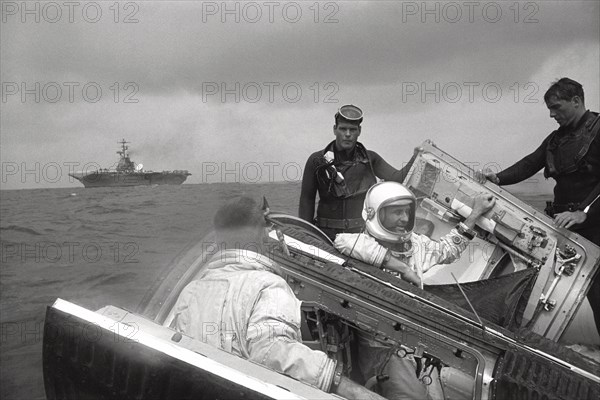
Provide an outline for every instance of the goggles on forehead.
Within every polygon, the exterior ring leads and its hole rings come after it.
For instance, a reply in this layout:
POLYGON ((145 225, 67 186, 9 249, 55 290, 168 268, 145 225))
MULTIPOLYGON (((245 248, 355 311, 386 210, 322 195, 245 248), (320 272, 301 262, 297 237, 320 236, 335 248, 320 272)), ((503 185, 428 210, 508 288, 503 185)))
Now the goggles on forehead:
POLYGON ((363 114, 362 110, 358 107, 350 104, 351 105, 344 105, 340 107, 337 114, 346 120, 351 121, 358 121, 363 119, 363 114))

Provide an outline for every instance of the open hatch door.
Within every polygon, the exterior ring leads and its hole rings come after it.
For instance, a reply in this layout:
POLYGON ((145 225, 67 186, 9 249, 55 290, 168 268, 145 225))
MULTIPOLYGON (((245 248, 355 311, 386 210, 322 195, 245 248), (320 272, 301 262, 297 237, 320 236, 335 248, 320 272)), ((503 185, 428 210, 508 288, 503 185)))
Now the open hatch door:
POLYGON ((416 195, 418 202, 417 218, 428 221, 433 227, 430 234, 432 239, 438 240, 471 212, 474 197, 481 192, 491 193, 496 199, 494 207, 477 221, 478 234, 460 260, 452 264, 436 267, 426 274, 424 283, 435 284, 454 283, 451 273, 458 277, 459 282, 478 281, 532 268, 537 269, 537 277, 524 312, 522 325, 551 340, 558 341, 568 327, 583 301, 600 261, 600 248, 584 238, 565 229, 557 229, 546 215, 521 201, 502 188, 490 182, 481 184, 473 179, 473 170, 437 147, 428 140, 417 149, 417 155, 404 184, 416 195))

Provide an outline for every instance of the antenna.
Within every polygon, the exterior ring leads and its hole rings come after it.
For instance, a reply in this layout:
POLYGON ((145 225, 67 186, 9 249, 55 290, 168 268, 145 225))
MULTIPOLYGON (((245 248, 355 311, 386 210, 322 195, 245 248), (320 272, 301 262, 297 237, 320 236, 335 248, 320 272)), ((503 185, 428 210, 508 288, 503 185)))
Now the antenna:
POLYGON ((125 157, 126 155, 126 150, 128 150, 128 146, 125 145, 129 143, 131 143, 124 140, 126 139, 122 139, 122 141, 116 143, 122 144, 121 145, 122 150, 121 151, 117 151, 118 154, 120 154, 125 157))
POLYGON ((455 281, 462 294, 466 300, 470 307, 472 311, 475 315, 481 327, 485 329, 485 326, 475 310, 473 306, 469 300, 466 294, 462 288, 460 284, 456 278, 453 272, 451 272, 451 275, 455 281))

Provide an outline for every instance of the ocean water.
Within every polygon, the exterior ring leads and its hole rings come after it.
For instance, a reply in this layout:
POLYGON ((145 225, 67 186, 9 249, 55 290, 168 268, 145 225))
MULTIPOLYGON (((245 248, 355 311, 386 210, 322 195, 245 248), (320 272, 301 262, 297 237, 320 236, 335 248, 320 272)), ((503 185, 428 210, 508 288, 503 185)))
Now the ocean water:
MULTIPOLYGON (((154 281, 188 245, 199 241, 210 229, 214 212, 225 200, 244 194, 257 197, 266 196, 272 210, 296 215, 300 190, 300 182, 261 184, 219 184, 91 189, 77 188, 0 191, 0 233, 1 255, 0 282, 0 324, 2 329, 0 347, 0 399, 44 399, 44 391, 41 358, 44 310, 59 297, 93 310, 109 304, 134 310, 154 281)), ((508 188, 512 193, 540 209, 551 196, 548 183, 538 179, 508 188)))

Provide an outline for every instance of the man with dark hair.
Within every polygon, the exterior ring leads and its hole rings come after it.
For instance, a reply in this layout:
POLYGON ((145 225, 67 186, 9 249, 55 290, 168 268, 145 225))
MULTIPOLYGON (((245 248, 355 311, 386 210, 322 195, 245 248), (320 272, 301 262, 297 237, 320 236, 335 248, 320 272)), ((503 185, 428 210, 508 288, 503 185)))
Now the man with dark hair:
MULTIPOLYGON (((513 165, 497 174, 485 172, 485 177, 498 185, 508 185, 517 183, 529 178, 543 168, 545 178, 555 178, 554 201, 545 211, 553 218, 556 226, 570 229, 600 246, 600 160, 600 139, 598 135, 600 128, 600 115, 585 109, 583 86, 570 78, 562 78, 551 85, 543 97, 552 117, 559 124, 559 128, 550 134, 535 151, 513 165)), ((597 274, 588 293, 588 299, 593 310, 596 326, 600 334, 600 280, 597 274)))
POLYGON ((374 151, 367 150, 358 140, 361 133, 361 124, 363 120, 362 110, 355 105, 343 105, 336 114, 333 129, 335 140, 327 145, 325 149, 315 152, 307 160, 303 176, 299 208, 299 217, 318 226, 333 240, 336 234, 344 232, 357 233, 363 229, 364 222, 361 216, 362 207, 367 190, 380 179, 402 183, 408 172, 410 164, 400 170, 396 170, 374 151), (315 219, 315 202, 317 191, 320 196, 315 219))
POLYGON ((560 79, 552 84, 550 88, 546 92, 544 96, 544 100, 547 104, 550 101, 551 97, 555 97, 558 99, 569 100, 576 96, 580 98, 582 103, 584 103, 584 93, 583 88, 581 84, 575 81, 565 77, 560 79))
POLYGON ((214 218, 215 235, 220 251, 209 260, 197 278, 184 288, 175 306, 174 327, 181 332, 223 350, 258 363, 323 390, 338 394, 349 399, 383 399, 376 394, 342 376, 342 365, 331 359, 324 352, 310 349, 301 342, 300 326, 301 318, 301 304, 285 280, 281 277, 279 266, 263 254, 265 238, 265 221, 263 211, 255 201, 245 196, 228 202, 219 209, 214 218))

